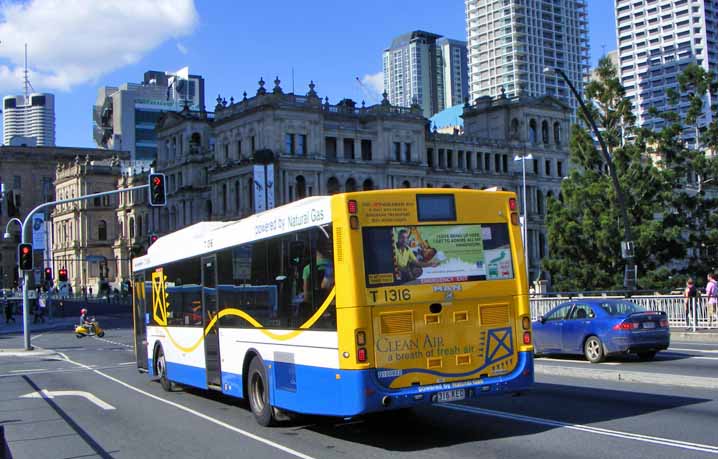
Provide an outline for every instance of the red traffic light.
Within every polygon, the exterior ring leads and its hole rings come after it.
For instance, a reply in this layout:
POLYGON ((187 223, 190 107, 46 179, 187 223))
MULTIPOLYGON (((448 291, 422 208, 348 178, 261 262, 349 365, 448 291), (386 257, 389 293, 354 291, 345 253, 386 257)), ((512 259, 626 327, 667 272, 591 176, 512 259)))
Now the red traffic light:
POLYGON ((151 206, 166 206, 166 184, 165 175, 161 173, 151 173, 149 176, 149 202, 151 206))
POLYGON ((18 262, 20 270, 24 270, 25 271, 33 269, 33 249, 31 244, 27 243, 21 243, 18 247, 18 262))
POLYGON ((158 176, 154 176, 153 179, 153 184, 156 186, 158 186, 162 184, 162 179, 158 176))
POLYGON ((29 246, 25 245, 21 246, 21 253, 22 255, 26 255, 30 253, 31 252, 31 248, 29 246))

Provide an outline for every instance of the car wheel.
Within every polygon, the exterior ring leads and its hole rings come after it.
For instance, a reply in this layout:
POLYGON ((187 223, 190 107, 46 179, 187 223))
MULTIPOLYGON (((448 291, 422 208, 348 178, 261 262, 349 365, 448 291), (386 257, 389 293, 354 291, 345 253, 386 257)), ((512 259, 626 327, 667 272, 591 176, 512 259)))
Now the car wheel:
POLYGON ((169 392, 173 391, 174 387, 173 383, 168 379, 167 374, 167 366, 165 357, 162 348, 160 347, 157 352, 156 367, 157 373, 159 377, 160 384, 165 391, 169 392))
POLYGON ((653 360, 656 354, 656 351, 648 351, 646 352, 641 352, 637 353, 640 360, 645 361, 649 361, 653 360))
POLYGON ((603 346, 601 341, 598 337, 594 336, 590 336, 586 341, 584 345, 584 352, 585 356, 589 362, 594 363, 599 363, 605 360, 605 355, 603 346))
POLYGON ((265 368, 263 363, 258 357, 254 357, 250 363, 247 381, 248 385, 248 395, 250 408, 257 422, 261 425, 266 427, 274 424, 275 422, 273 409, 269 402, 269 387, 265 368))
POLYGON ((97 334, 98 338, 99 336, 100 338, 105 336, 105 335, 104 331, 101 332, 97 334))

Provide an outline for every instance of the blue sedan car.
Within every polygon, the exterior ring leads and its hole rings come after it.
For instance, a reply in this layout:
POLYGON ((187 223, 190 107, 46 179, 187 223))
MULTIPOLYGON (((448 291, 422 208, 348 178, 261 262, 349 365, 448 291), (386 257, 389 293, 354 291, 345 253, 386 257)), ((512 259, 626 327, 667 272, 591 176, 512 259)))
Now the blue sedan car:
POLYGON ((533 323, 535 354, 583 354, 592 363, 602 362, 608 355, 617 354, 636 353, 642 360, 651 360, 658 351, 668 349, 670 341, 670 332, 666 312, 648 311, 628 300, 596 299, 579 299, 560 304, 533 323))

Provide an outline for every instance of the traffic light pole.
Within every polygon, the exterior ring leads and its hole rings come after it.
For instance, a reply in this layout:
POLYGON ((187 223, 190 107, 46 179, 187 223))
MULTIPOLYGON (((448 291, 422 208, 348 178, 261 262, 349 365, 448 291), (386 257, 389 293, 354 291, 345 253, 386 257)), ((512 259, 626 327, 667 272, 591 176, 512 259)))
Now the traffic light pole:
MULTIPOLYGON (((29 212, 23 221, 21 243, 29 243, 31 239, 30 232, 30 222, 33 215, 44 208, 66 203, 92 199, 99 197, 134 191, 149 188, 149 184, 146 184, 118 190, 114 190, 54 201, 41 204, 37 206, 29 212)), ((23 303, 23 322, 24 348, 28 351, 32 350, 29 328, 29 293, 28 289, 31 271, 26 270, 23 274, 23 289, 22 293, 23 303)))

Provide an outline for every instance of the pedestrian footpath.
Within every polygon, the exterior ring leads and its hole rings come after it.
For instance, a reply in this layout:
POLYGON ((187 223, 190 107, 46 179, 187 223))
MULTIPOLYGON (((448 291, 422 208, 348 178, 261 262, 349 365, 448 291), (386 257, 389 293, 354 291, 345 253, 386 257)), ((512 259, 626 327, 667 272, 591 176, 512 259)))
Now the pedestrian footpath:
MULTIPOLYGON (((33 318, 31 314, 29 317, 29 328, 31 332, 36 332, 59 329, 71 329, 79 320, 75 317, 66 317, 50 318, 46 316, 44 318, 44 322, 33 323, 33 318)), ((17 333, 23 333, 23 316, 19 314, 14 315, 15 321, 8 324, 3 319, 0 323, 0 335, 3 335, 17 333)))
POLYGON ((694 331, 689 327, 671 327, 671 341, 701 342, 714 343, 718 343, 718 329, 714 328, 710 329, 701 329, 699 328, 694 331))

